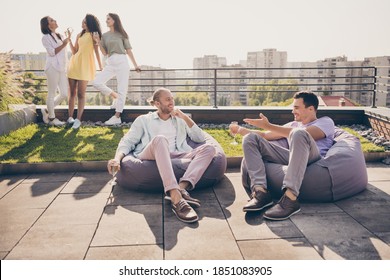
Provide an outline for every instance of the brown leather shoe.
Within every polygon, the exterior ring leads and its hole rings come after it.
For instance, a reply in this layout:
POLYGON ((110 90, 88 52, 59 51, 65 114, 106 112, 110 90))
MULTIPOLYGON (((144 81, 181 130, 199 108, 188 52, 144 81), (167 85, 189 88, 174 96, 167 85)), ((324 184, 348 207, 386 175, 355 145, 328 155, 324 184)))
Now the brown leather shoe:
POLYGON ((285 194, 284 194, 277 204, 265 212, 263 216, 267 219, 272 220, 283 220, 287 219, 300 211, 300 204, 298 200, 299 199, 293 200, 292 200, 285 194))
POLYGON ((262 187, 255 187, 253 193, 251 194, 251 198, 247 204, 243 207, 243 211, 246 212, 255 211, 259 211, 273 204, 273 201, 271 196, 268 191, 264 192, 258 189, 262 187))
POLYGON ((177 204, 173 204, 172 202, 172 210, 180 221, 187 223, 192 223, 198 221, 198 217, 196 213, 193 209, 184 199, 180 199, 178 203, 177 204))
MULTIPOLYGON (((184 200, 189 204, 194 207, 200 207, 200 200, 194 198, 190 196, 190 194, 185 190, 179 189, 181 190, 179 190, 184 200)), ((171 197, 168 195, 167 195, 163 198, 170 201, 171 201, 171 197)))

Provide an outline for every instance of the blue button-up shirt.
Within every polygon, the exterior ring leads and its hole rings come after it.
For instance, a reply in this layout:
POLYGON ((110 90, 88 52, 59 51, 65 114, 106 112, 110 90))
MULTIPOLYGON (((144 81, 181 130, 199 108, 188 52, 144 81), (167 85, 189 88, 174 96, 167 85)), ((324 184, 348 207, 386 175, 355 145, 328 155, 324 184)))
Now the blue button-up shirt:
MULTIPOLYGON (((152 128, 152 125, 156 125, 156 122, 160 121, 157 111, 139 116, 136 118, 127 134, 122 137, 115 154, 122 153, 126 155, 133 151, 134 156, 138 156, 144 149, 147 145, 157 134, 152 128)), ((205 137, 203 131, 195 124, 190 128, 183 119, 172 116, 173 123, 176 129, 176 151, 181 152, 188 152, 193 149, 188 145, 186 140, 187 136, 194 142, 200 143, 205 141, 205 137)))

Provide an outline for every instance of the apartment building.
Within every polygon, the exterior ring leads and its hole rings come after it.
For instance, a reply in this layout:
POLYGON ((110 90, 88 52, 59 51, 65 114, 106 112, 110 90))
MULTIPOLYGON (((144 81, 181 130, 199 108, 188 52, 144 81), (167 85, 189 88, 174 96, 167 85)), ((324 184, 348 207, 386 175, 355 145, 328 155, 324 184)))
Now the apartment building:
POLYGON ((318 77, 317 62, 288 62, 287 65, 288 68, 285 72, 285 76, 292 80, 296 81, 296 85, 297 84, 300 91, 313 91, 317 90, 318 82, 318 77))
MULTIPOLYGON (((172 70, 151 66, 142 66, 143 71, 139 74, 132 71, 130 77, 128 101, 132 104, 146 105, 146 100, 157 87, 162 86, 168 87, 174 92, 187 91, 208 92, 213 101, 215 75, 218 74, 217 87, 219 99, 217 104, 228 105, 248 105, 248 96, 247 92, 251 85, 269 83, 274 77, 286 77, 296 81, 300 90, 311 90, 316 92, 320 95, 342 96, 364 106, 370 106, 372 102, 374 85, 373 84, 374 69, 368 67, 377 66, 376 106, 383 106, 390 107, 390 81, 384 77, 390 77, 390 56, 368 57, 361 61, 348 61, 347 56, 342 56, 327 58, 313 62, 287 62, 287 52, 270 49, 264 49, 260 51, 247 53, 247 58, 234 65, 227 65, 227 58, 214 55, 207 55, 193 59, 193 70, 172 70), (213 70, 218 68, 217 73, 213 70)), ((17 61, 22 70, 39 70, 33 73, 39 76, 44 76, 44 68, 47 54, 43 52, 38 54, 29 53, 25 54, 12 54, 12 60, 17 61)), ((108 81, 108 85, 116 91, 116 79, 108 81)), ((91 94, 98 93, 90 84, 86 90, 91 94)))
MULTIPOLYGON (((247 52, 247 59, 246 64, 248 68, 287 68, 287 52, 283 51, 277 51, 277 49, 263 49, 262 51, 252 52, 247 52)), ((253 73, 254 75, 267 78, 266 80, 272 79, 272 77, 281 77, 285 75, 285 70, 270 70, 265 69, 261 70, 257 70, 253 73)))
POLYGON ((376 88, 377 92, 376 97, 376 106, 390 107, 390 94, 388 94, 390 91, 390 79, 387 78, 390 77, 390 56, 382 56, 378 57, 366 57, 362 63, 363 66, 377 66, 377 75, 376 73, 378 83, 376 88))
POLYGON ((177 85, 176 76, 176 72, 172 70, 168 70, 160 67, 158 67, 143 65, 139 66, 143 70, 139 73, 132 71, 131 70, 130 79, 127 99, 131 104, 148 105, 147 100, 157 88, 161 87, 165 87, 169 88, 173 91, 175 90, 177 85))
POLYGON ((219 100, 219 105, 248 105, 248 95, 247 91, 249 80, 247 79, 249 75, 250 71, 241 67, 240 63, 235 65, 225 66, 218 70, 218 79, 217 84, 218 90, 218 94, 222 96, 222 100, 219 100))
MULTIPOLYGON (((390 76, 390 56, 367 58, 362 61, 348 61, 347 56, 339 56, 324 59, 316 62, 289 62, 287 67, 296 68, 301 68, 296 70, 289 69, 286 75, 297 81, 300 90, 311 90, 323 96, 329 95, 346 97, 358 104, 369 107, 372 103, 373 93, 373 83, 374 69, 368 67, 377 66, 377 76, 390 76), (316 69, 304 69, 307 67, 316 69)), ((380 83, 377 87, 376 106, 390 106, 390 97, 386 94, 390 90, 389 86, 380 83)))
POLYGON ((219 57, 216 55, 204 55, 203 57, 195 58, 193 59, 194 77, 194 82, 196 91, 205 92, 209 93, 210 100, 213 100, 214 88, 214 79, 216 74, 214 70, 207 70, 210 69, 221 68, 227 66, 227 61, 225 57, 219 57))
POLYGON ((39 76, 44 74, 43 71, 45 67, 46 61, 46 55, 45 51, 37 54, 30 53, 24 54, 11 54, 11 59, 16 62, 17 62, 19 66, 21 69, 30 71, 33 70, 37 71, 35 74, 39 76))

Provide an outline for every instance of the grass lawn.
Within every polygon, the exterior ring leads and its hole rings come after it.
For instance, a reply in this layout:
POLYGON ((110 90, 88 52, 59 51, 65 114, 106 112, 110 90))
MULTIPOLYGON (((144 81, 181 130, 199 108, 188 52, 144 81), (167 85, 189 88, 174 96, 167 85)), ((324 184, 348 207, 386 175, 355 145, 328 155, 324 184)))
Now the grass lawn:
MULTIPOLYGON (((8 135, 0 137, 0 163, 10 163, 27 162, 32 163, 47 162, 96 161, 103 161, 113 158, 117 146, 121 138, 128 130, 128 128, 96 127, 82 127, 78 130, 73 130, 69 128, 59 127, 51 127, 41 124, 31 124, 12 132, 8 135)), ((239 145, 232 145, 233 138, 227 130, 217 129, 204 129, 220 143, 228 157, 237 156, 242 156, 242 136, 237 136, 236 140, 239 145)), ((346 129, 360 138, 363 151, 374 152, 384 151, 384 149, 373 144, 350 129, 346 129)))

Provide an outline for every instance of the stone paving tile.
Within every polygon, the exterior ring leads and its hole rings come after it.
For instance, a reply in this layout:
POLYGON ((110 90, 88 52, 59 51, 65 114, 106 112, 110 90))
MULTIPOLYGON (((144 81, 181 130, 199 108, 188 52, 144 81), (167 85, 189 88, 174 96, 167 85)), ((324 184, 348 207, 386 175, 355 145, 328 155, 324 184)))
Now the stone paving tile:
POLYGON ((333 203, 307 203, 303 202, 305 203, 301 203, 301 212, 299 213, 310 214, 330 213, 341 213, 344 211, 343 210, 333 203))
POLYGON ((346 212, 358 222, 369 230, 374 233, 383 232, 390 232, 390 222, 383 222, 385 221, 389 221, 390 217, 390 200, 386 200, 378 196, 375 197, 375 199, 371 200, 367 197, 363 200, 357 196, 341 201, 335 203, 346 212))
POLYGON ((98 172, 76 172, 72 178, 84 178, 96 180, 107 180, 107 181, 112 179, 112 175, 111 175, 106 171, 100 171, 98 172))
POLYGON ((243 206, 247 203, 248 196, 241 184, 241 177, 234 174, 226 174, 227 178, 224 183, 224 187, 214 189, 218 200, 221 204, 225 215, 236 240, 267 239, 285 237, 283 238, 296 237, 302 237, 302 235, 290 220, 282 221, 278 223, 270 223, 265 221, 262 216, 265 211, 246 213, 242 211, 243 206))
POLYGON ((6 252, 0 251, 0 260, 4 260, 6 256, 9 252, 6 252))
POLYGON ((202 205, 197 211, 199 218, 198 222, 191 224, 184 223, 178 220, 171 210, 170 204, 165 204, 164 233, 165 259, 185 260, 202 259, 242 259, 241 253, 225 219, 220 206, 217 201, 209 201, 206 205, 202 205))
POLYGON ((387 199, 390 200, 390 181, 371 181, 368 185, 367 189, 374 193, 381 196, 382 197, 387 199))
POLYGON ((58 194, 65 185, 67 183, 61 182, 42 183, 40 182, 23 182, 16 187, 0 200, 0 211, 5 208, 10 209, 23 209, 42 208, 46 208, 53 200, 58 194))
MULTIPOLYGON (((375 237, 367 229, 362 226, 347 214, 335 213, 326 213, 324 214, 300 214, 292 216, 291 219, 307 239, 323 258, 328 259, 347 259, 354 260, 363 259, 368 260, 381 259, 381 257, 376 249, 373 245, 370 239, 375 237)), ((390 249, 387 245, 388 249, 384 248, 385 251, 390 249)))
POLYGON ((367 164, 368 170, 367 168, 368 178, 369 182, 373 181, 388 180, 389 182, 390 178, 390 165, 387 165, 379 163, 369 163, 367 164))
POLYGON ((79 177, 81 176, 71 178, 71 179, 67 184, 65 188, 60 192, 63 193, 101 193, 103 192, 108 193, 112 191, 112 189, 111 178, 105 176, 105 178, 96 178, 90 175, 88 176, 90 177, 79 177))
POLYGON ((122 205, 120 206, 128 205, 132 205, 153 204, 162 204, 162 199, 163 193, 151 193, 139 192, 126 189, 120 186, 116 185, 113 189, 112 194, 110 197, 109 205, 122 205))
POLYGON ((18 259, 31 260, 80 260, 84 259, 86 253, 91 240, 96 228, 96 224, 91 224, 89 225, 66 225, 51 227, 47 225, 39 226, 35 226, 29 231, 12 251, 7 255, 6 260, 14 260, 18 259))
POLYGON ((22 175, 24 174, 20 175, 8 175, 0 176, 0 198, 1 198, 10 191, 23 181, 24 179, 28 177, 28 175, 22 175))
POLYGON ((30 174, 24 181, 24 183, 38 182, 42 183, 61 182, 66 182, 70 180, 74 174, 73 172, 60 172, 59 173, 55 173, 35 174, 30 174))
POLYGON ((388 245, 390 246, 390 232, 385 232, 383 233, 377 233, 376 235, 384 242, 388 245))
POLYGON ((162 247, 163 239, 162 204, 153 204, 151 205, 138 205, 116 206, 106 206, 104 213, 100 221, 99 226, 91 244, 91 246, 108 246, 157 244, 162 247))
POLYGON ((170 202, 163 200, 163 193, 144 193, 129 191, 115 186, 111 195, 110 175, 106 172, 89 172, 0 176, 0 220, 0 259, 186 259, 367 259, 390 259, 390 225, 388 217, 390 202, 389 188, 390 174, 389 166, 381 164, 367 164, 370 183, 366 191, 354 197, 334 203, 318 204, 302 203, 302 211, 288 220, 277 222, 265 221, 260 213, 245 214, 241 208, 249 199, 241 184, 241 177, 238 169, 228 170, 222 181, 213 188, 194 190, 191 195, 201 200, 203 204, 197 211, 201 220, 194 224, 186 224, 179 221, 172 212, 170 202))
POLYGON ((106 205, 109 193, 101 193, 91 196, 88 194, 63 194, 59 195, 47 209, 42 216, 37 222, 38 225, 45 224, 49 227, 55 227, 58 225, 66 224, 70 227, 79 224, 97 224, 102 214, 105 205, 106 205))
POLYGON ((287 238, 288 239, 279 239, 257 240, 238 241, 238 244, 243 255, 245 260, 317 260, 322 259, 318 253, 305 238, 295 238, 291 239, 287 238))
POLYGON ((88 260, 163 260, 163 250, 161 246, 153 245, 137 245, 135 246, 124 246, 102 247, 90 247, 90 248, 85 259, 88 260))
POLYGON ((45 209, 8 209, 0 208, 0 246, 0 251, 10 251, 19 241, 36 221, 45 209))

